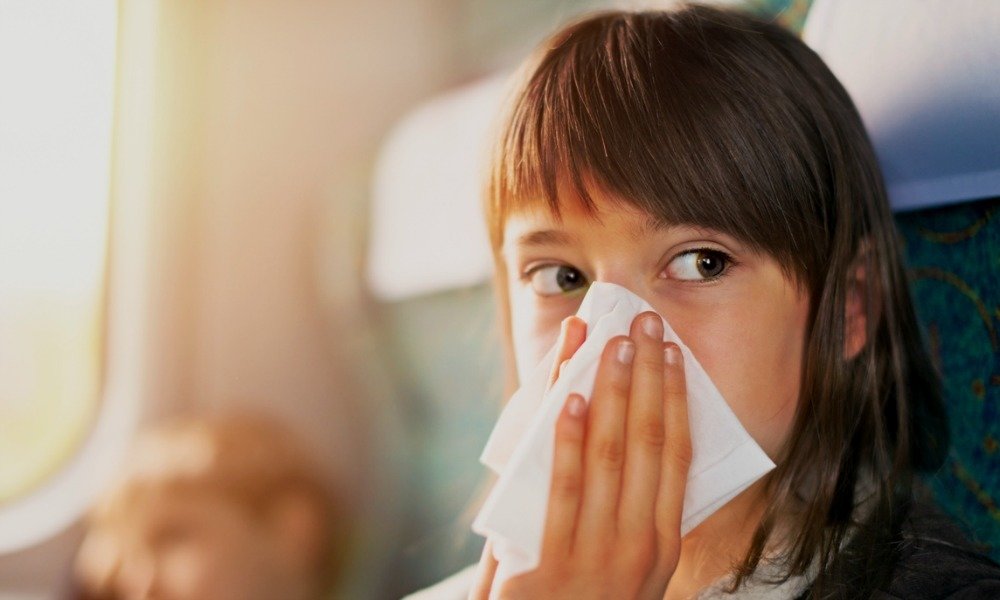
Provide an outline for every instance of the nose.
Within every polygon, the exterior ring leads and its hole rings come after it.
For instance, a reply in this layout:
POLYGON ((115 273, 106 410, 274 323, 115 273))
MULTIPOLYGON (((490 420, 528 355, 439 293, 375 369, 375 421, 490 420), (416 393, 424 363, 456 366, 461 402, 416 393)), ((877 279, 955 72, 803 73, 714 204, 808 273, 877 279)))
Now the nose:
POLYGON ((623 287, 644 298, 648 298, 649 284, 644 278, 642 273, 633 266, 632 268, 617 267, 610 267, 597 270, 594 281, 610 283, 623 287))

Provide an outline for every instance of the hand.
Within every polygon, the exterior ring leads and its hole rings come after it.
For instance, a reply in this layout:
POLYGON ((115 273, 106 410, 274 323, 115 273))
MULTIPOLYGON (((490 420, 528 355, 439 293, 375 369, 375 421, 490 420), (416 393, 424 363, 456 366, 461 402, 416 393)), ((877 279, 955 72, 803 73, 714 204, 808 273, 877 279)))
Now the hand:
MULTIPOLYGON (((662 320, 654 313, 643 313, 633 321, 629 336, 612 338, 602 353, 590 406, 578 395, 570 395, 557 421, 553 471, 539 568, 506 580, 500 591, 500 598, 624 598, 661 599, 677 564, 680 552, 680 524, 691 451, 682 356, 676 344, 662 342, 662 320)), ((549 383, 555 382, 562 365, 582 345, 585 327, 578 318, 564 320, 557 361, 549 383)), ((484 549, 470 599, 487 600, 497 565, 488 542, 484 549)))

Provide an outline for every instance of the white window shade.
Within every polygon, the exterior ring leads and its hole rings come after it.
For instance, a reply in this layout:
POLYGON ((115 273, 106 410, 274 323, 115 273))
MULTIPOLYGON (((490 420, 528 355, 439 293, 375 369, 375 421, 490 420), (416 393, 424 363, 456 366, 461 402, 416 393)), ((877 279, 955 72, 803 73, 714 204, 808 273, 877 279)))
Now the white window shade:
POLYGON ((136 317, 142 307, 135 267, 145 255, 144 241, 150 229, 136 216, 146 206, 140 193, 149 156, 143 151, 149 134, 152 98, 147 79, 153 71, 157 7, 154 1, 0 0, 0 233, 0 471, 0 560, 52 538, 79 518, 113 474, 134 431, 142 395, 136 382, 141 379, 142 323, 136 317), (132 108, 131 135, 112 134, 124 106, 132 108), (109 219, 111 195, 127 199, 127 207, 117 206, 113 232, 109 219), (116 76, 143 84, 117 94, 116 76), (112 312, 118 334, 110 337, 104 313, 112 312), (108 306, 106 271, 114 272, 112 301, 108 306), (108 240, 114 238, 125 251, 108 256, 108 240), (126 148, 113 162, 112 144, 126 148), (118 54, 119 41, 132 51, 118 54), (112 162, 119 175, 112 179, 112 162))
POLYGON ((389 301, 483 283, 491 276, 493 266, 482 209, 487 163, 505 94, 507 77, 495 77, 474 84, 435 99, 418 108, 399 123, 385 142, 377 163, 373 188, 371 227, 367 273, 370 289, 376 297, 389 301))
POLYGON ((0 185, 0 345, 0 457, 0 505, 41 484, 79 448, 97 413, 101 388, 109 188, 117 19, 117 4, 110 0, 81 4, 65 0, 23 1, 4 0, 0 5, 0 185))

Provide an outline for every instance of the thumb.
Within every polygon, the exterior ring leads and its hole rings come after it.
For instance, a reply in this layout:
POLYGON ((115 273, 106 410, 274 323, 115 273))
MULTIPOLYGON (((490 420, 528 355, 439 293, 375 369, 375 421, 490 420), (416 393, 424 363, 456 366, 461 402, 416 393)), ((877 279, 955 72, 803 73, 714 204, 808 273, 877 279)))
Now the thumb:
POLYGON ((487 539, 483 551, 480 561, 477 567, 473 585, 468 596, 469 600, 488 600, 490 595, 493 580, 495 576, 498 564, 493 555, 491 540, 487 539))

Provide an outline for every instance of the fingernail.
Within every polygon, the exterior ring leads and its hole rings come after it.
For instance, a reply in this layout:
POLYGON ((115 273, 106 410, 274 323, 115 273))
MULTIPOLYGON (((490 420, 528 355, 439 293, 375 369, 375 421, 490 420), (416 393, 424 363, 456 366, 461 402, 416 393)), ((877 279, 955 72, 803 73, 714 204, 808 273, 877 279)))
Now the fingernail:
POLYGON ((585 413, 586 405, 582 397, 575 395, 570 395, 567 401, 568 404, 567 409, 570 415, 574 417, 580 417, 585 413))
POLYGON ((664 350, 664 358, 666 363, 670 365, 680 365, 682 358, 680 350, 675 344, 667 344, 664 350))
POLYGON ((635 350, 634 343, 629 340, 622 340, 618 345, 616 353, 616 357, 618 361, 624 364, 630 364, 634 356, 635 350))
POLYGON ((650 337, 660 340, 662 340, 663 335, 663 331, 661 319, 656 316, 645 316, 641 325, 643 332, 650 337))

